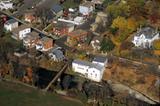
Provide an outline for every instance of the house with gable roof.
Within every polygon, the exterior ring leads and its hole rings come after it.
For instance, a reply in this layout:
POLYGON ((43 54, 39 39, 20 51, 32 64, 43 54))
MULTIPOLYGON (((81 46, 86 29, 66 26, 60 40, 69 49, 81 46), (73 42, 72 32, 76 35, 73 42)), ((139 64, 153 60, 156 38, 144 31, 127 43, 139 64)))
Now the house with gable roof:
POLYGON ((92 62, 85 61, 81 60, 74 60, 72 63, 72 68, 74 72, 78 73, 88 79, 98 82, 100 82, 102 79, 105 68, 107 64, 108 60, 106 57, 101 57, 97 56, 99 57, 95 57, 92 62))
POLYGON ((133 42, 136 47, 147 48, 151 48, 152 46, 153 41, 159 39, 160 39, 160 35, 158 31, 151 27, 147 27, 140 29, 135 35, 132 41, 132 44, 133 42))

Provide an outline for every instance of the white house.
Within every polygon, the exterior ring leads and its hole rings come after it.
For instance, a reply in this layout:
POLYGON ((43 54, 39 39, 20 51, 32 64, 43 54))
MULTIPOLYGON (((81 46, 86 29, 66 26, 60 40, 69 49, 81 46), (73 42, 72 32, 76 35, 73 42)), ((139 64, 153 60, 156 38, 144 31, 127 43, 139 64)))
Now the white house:
POLYGON ((6 9, 13 9, 13 2, 12 4, 11 0, 3 0, 1 1, 0 2, 0 8, 1 10, 6 9))
POLYGON ((72 62, 72 66, 73 70, 74 71, 78 73, 91 80, 98 82, 100 82, 103 76, 104 71, 105 69, 105 65, 106 67, 107 62, 106 58, 102 59, 105 60, 103 64, 102 62, 103 61, 95 58, 92 62, 90 62, 79 60, 75 60, 72 62))
POLYGON ((4 23, 4 28, 8 31, 12 31, 13 29, 18 28, 18 21, 14 20, 15 19, 11 19, 9 20, 4 23))
POLYGON ((25 38, 29 32, 30 34, 31 32, 31 28, 25 25, 22 25, 12 31, 13 34, 12 37, 17 40, 23 40, 23 38, 25 38))
POLYGON ((160 36, 158 31, 153 29, 154 28, 149 27, 145 27, 145 28, 140 29, 136 34, 133 39, 132 41, 136 47, 148 48, 152 47, 152 44, 154 40, 160 39, 160 36))
POLYGON ((79 5, 79 12, 84 15, 89 15, 94 9, 94 4, 91 2, 87 1, 83 3, 84 4, 79 5))

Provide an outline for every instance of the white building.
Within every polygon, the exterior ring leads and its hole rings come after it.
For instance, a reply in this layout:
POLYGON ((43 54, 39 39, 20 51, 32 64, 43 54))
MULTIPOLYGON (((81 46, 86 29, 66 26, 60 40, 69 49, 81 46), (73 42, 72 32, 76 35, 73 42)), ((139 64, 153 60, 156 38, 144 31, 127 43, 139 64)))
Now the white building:
POLYGON ((12 4, 11 0, 3 0, 1 1, 0 2, 0 8, 1 10, 6 9, 13 9, 13 2, 12 4))
POLYGON ((94 9, 94 3, 87 1, 83 3, 84 4, 79 5, 79 12, 84 15, 89 15, 94 9))
POLYGON ((140 29, 134 37, 132 41, 136 47, 148 48, 152 47, 152 44, 154 40, 160 39, 160 37, 159 32, 150 27, 146 27, 141 29, 140 29))
POLYGON ((23 40, 23 38, 25 38, 29 32, 30 34, 31 32, 31 28, 27 26, 23 25, 20 26, 12 31, 13 34, 12 37, 17 40, 23 40))
POLYGON ((18 21, 14 20, 15 19, 11 19, 9 20, 4 23, 4 28, 8 31, 12 31, 13 29, 18 28, 18 21))
POLYGON ((100 82, 103 76, 103 75, 105 68, 105 67, 107 63, 107 59, 105 58, 102 59, 104 60, 100 60, 95 58, 92 62, 90 62, 79 60, 75 60, 72 62, 72 66, 73 70, 74 71, 78 73, 91 80, 98 82, 100 82))
POLYGON ((76 17, 73 19, 68 19, 58 18, 58 21, 69 23, 76 25, 82 25, 86 20, 85 21, 84 17, 76 16, 78 17, 76 17))

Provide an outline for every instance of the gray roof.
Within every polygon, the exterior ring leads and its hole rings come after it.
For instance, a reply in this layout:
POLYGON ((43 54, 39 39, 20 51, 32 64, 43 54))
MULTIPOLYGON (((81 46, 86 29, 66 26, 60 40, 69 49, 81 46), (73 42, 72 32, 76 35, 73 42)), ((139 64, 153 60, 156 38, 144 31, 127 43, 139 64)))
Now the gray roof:
POLYGON ((93 60, 93 61, 100 62, 104 63, 107 59, 106 57, 102 56, 96 56, 93 60))
POLYGON ((103 67, 103 66, 96 64, 86 61, 80 60, 74 60, 73 63, 79 64, 85 66, 89 66, 91 68, 95 68, 101 71, 102 71, 103 67))
POLYGON ((79 64, 85 66, 90 66, 92 64, 90 62, 81 60, 74 60, 73 63, 79 64))
POLYGON ((136 36, 140 36, 140 35, 144 34, 147 39, 152 39, 157 33, 154 28, 150 27, 147 27, 143 28, 137 32, 136 36))
POLYGON ((53 55, 54 53, 56 57, 59 58, 63 58, 64 56, 62 51, 60 50, 53 50, 53 55))
POLYGON ((60 11, 64 9, 60 6, 61 5, 56 4, 54 6, 53 4, 52 11, 54 11, 56 13, 60 12, 60 11))
POLYGON ((14 19, 11 19, 7 21, 6 22, 5 24, 9 25, 10 24, 14 24, 12 23, 19 22, 14 19))

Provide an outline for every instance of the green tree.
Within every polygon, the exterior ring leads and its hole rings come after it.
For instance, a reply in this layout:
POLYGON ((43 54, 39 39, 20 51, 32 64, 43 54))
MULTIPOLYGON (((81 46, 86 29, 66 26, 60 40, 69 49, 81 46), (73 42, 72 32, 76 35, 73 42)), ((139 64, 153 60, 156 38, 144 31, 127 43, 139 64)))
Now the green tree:
POLYGON ((108 38, 107 39, 103 39, 100 45, 101 46, 100 50, 104 52, 108 52, 114 49, 115 46, 113 42, 108 38))

